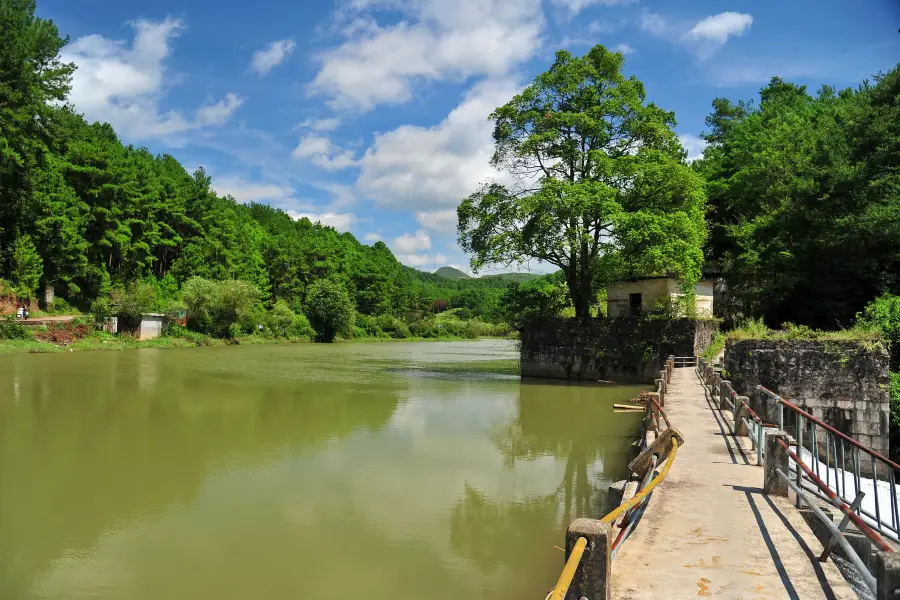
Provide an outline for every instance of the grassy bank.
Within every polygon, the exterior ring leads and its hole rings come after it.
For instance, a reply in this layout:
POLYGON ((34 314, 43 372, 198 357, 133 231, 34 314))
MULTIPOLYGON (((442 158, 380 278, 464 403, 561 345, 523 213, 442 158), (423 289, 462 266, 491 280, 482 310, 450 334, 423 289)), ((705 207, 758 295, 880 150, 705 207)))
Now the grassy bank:
MULTIPOLYGON (((183 348, 234 345, 282 345, 300 343, 313 343, 306 339, 275 338, 258 335, 239 336, 233 339, 222 339, 192 332, 180 332, 180 335, 167 335, 151 340, 139 341, 128 335, 91 331, 83 337, 63 342, 48 341, 39 337, 47 331, 39 328, 28 328, 17 324, 15 338, 0 337, 0 356, 16 354, 69 352, 98 350, 115 351, 144 348, 183 348)), ((381 337, 358 337, 347 340, 339 340, 334 343, 411 342, 472 341, 472 338, 445 335, 438 337, 410 337, 397 339, 381 337)), ((485 336, 478 339, 506 339, 498 337, 485 336)), ((2 324, 3 329, 12 329, 8 324, 2 324)))

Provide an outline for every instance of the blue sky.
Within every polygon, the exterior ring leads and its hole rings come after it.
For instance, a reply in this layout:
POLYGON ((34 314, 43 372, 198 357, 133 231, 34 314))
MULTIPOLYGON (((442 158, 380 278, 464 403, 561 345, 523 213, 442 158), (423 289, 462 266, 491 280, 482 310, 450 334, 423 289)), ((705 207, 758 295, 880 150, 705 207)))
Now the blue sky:
POLYGON ((285 2, 230 0, 159 1, 140 4, 107 0, 39 0, 38 11, 72 38, 63 55, 78 65, 70 101, 89 119, 111 122, 125 142, 172 154, 189 169, 205 166, 217 190, 242 202, 261 201, 351 232, 362 241, 384 240, 403 263, 429 270, 447 264, 467 269, 467 260, 455 243, 455 208, 459 200, 494 174, 488 162, 492 151, 488 114, 548 67, 559 47, 580 55, 596 42, 626 52, 626 71, 645 82, 649 99, 676 113, 678 133, 692 157, 702 152, 701 132, 713 98, 750 99, 774 74, 816 90, 824 83, 846 88, 893 66, 900 56, 900 4, 896 0, 759 2, 608 0, 343 0, 332 2, 285 2))

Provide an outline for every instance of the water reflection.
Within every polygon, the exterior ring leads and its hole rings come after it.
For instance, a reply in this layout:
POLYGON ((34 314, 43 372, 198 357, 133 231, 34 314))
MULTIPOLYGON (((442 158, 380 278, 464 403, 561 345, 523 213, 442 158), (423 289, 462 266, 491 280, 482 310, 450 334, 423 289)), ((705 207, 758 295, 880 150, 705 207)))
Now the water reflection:
MULTIPOLYGON (((0 402, 0 598, 216 599, 309 597, 319 599, 344 598, 352 588, 373 599, 420 598, 424 589, 435 600, 465 597, 521 598, 546 585, 559 567, 558 545, 567 515, 582 511, 616 466, 628 423, 615 423, 607 402, 630 394, 621 388, 605 396, 557 386, 524 384, 503 377, 469 376, 456 366, 446 378, 432 375, 439 367, 420 363, 439 359, 438 344, 379 345, 375 347, 343 345, 317 353, 321 346, 234 348, 205 350, 70 354, 63 356, 26 356, 0 360, 0 402)), ((496 359, 508 350, 472 344, 450 347, 454 361, 496 359)))

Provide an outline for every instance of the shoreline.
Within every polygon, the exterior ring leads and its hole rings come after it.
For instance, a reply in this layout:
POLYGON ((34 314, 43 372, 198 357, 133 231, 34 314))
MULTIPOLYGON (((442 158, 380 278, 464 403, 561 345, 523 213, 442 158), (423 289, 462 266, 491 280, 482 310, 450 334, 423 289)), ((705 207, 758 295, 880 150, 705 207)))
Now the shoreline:
MULTIPOLYGON (((121 351, 148 348, 164 349, 177 348, 194 348, 220 346, 316 344, 308 340, 293 340, 281 338, 265 338, 257 336, 247 336, 230 340, 200 336, 193 338, 164 336, 150 340, 141 341, 125 336, 95 333, 87 337, 70 344, 57 344, 35 340, 25 340, 9 339, 0 340, 0 357, 25 354, 38 354, 92 351, 121 351)), ((486 336, 474 339, 450 336, 433 338, 412 337, 408 338, 355 338, 333 342, 333 344, 433 342, 455 342, 476 341, 488 339, 512 340, 517 338, 486 336)))

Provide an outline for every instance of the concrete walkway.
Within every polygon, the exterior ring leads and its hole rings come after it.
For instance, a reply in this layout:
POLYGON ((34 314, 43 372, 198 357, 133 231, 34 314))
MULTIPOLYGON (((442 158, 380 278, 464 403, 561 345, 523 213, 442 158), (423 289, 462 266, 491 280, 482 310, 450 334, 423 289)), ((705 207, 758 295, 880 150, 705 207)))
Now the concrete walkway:
POLYGON ((832 561, 820 563, 817 558, 822 548, 796 508, 785 499, 766 496, 762 491, 763 471, 758 467, 748 439, 731 437, 731 412, 714 410, 693 368, 683 368, 674 370, 664 409, 673 425, 685 436, 685 445, 680 449, 667 479, 655 491, 639 525, 613 561, 613 597, 620 599, 698 598, 758 599, 781 598, 804 599, 857 598, 832 561))

